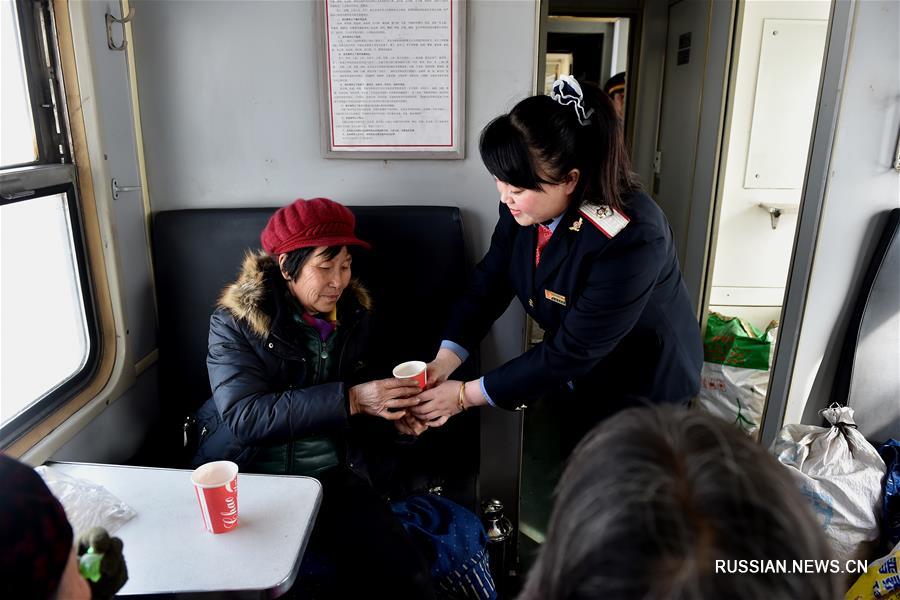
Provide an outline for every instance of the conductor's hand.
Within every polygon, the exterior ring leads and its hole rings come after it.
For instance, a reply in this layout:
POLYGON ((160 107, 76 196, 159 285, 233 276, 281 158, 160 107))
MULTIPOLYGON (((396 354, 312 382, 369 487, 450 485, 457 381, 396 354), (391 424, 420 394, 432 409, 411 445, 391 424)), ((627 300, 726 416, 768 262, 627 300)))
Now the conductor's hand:
POLYGON ((428 424, 418 420, 411 413, 407 413, 405 416, 398 420, 394 421, 395 428, 402 434, 409 435, 417 437, 429 428, 428 424))
POLYGON ((447 380, 437 386, 423 392, 418 396, 419 404, 409 409, 410 413, 418 419, 426 423, 430 427, 437 427, 443 425, 452 416, 460 412, 458 400, 460 387, 463 381, 447 380))
POLYGON ((389 378, 389 379, 376 380, 351 387, 348 392, 351 415, 362 413, 383 418, 394 421, 401 419, 407 414, 407 408, 417 405, 419 401, 415 395, 420 391, 415 382, 408 379, 389 378))
POLYGON ((453 372, 459 367, 462 362, 459 356, 451 350, 446 348, 441 348, 438 352, 433 361, 427 364, 426 376, 429 389, 436 387, 444 383, 453 372))

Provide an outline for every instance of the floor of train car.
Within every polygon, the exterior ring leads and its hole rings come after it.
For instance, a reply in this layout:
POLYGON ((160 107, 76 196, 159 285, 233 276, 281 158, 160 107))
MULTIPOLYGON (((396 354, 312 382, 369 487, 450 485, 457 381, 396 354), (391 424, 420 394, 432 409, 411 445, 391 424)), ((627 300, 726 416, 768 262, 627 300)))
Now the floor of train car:
POLYGON ((523 428, 522 470, 521 483, 520 516, 518 543, 519 561, 518 573, 526 574, 535 560, 537 552, 545 537, 554 499, 554 492, 564 466, 560 433, 565 423, 552 400, 532 403, 525 413, 523 428))

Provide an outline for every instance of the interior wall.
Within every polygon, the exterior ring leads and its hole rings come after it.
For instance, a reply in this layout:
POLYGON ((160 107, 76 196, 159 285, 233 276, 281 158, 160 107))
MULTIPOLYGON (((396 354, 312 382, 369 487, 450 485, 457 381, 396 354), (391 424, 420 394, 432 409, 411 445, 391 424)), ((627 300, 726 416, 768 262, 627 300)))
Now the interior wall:
POLYGON ((76 435, 54 453, 50 460, 118 464, 125 463, 135 456, 146 438, 141 433, 145 428, 159 419, 158 384, 157 369, 155 364, 138 377, 134 385, 113 402, 110 402, 105 410, 90 422, 76 435))
MULTIPOLYGON (((828 20, 831 0, 811 0, 807 2, 754 0, 745 3, 740 24, 733 93, 725 151, 725 164, 710 303, 719 312, 747 318, 757 327, 765 328, 768 322, 779 317, 793 244, 797 218, 796 212, 784 212, 776 229, 772 229, 769 215, 758 204, 799 204, 802 187, 790 189, 748 188, 744 186, 751 132, 754 122, 754 108, 765 19, 828 20)), ((811 128, 799 135, 809 140, 811 128)))
MULTIPOLYGON (((900 121, 900 74, 897 69, 900 59, 900 39, 896 34, 900 25, 900 5, 892 0, 867 0, 857 2, 837 124, 807 299, 789 393, 784 423, 806 422, 818 424, 821 420, 817 413, 827 400, 850 311, 877 239, 874 227, 883 224, 883 212, 900 206, 900 176, 892 167, 900 121)), ((896 423, 893 430, 900 436, 900 423, 896 423)), ((878 410, 870 405, 866 410, 878 410)))
MULTIPOLYGON (((85 3, 90 50, 90 55, 78 58, 92 61, 95 75, 96 95, 88 99, 99 104, 103 120, 99 142, 103 159, 91 162, 98 165, 94 175, 105 174, 110 178, 95 183, 95 188, 105 195, 111 187, 111 180, 115 179, 118 185, 124 187, 139 186, 140 182, 131 105, 130 84, 125 53, 108 50, 105 22, 105 13, 118 14, 118 1, 106 0, 85 3)), ((150 260, 147 242, 144 209, 139 192, 122 192, 118 198, 107 204, 113 222, 116 250, 114 267, 118 270, 122 279, 121 293, 127 322, 124 342, 128 345, 129 360, 136 362, 151 354, 155 348, 156 317, 153 296, 147 293, 150 279, 150 260)))
POLYGON ((134 41, 146 160, 153 211, 187 208, 282 205, 298 197, 327 196, 344 203, 360 205, 397 204, 458 205, 464 212, 474 255, 480 256, 486 249, 496 215, 498 197, 492 180, 477 155, 477 139, 481 128, 494 116, 507 110, 532 90, 535 3, 476 0, 468 3, 466 154, 465 160, 372 160, 324 159, 320 153, 320 139, 316 2, 249 2, 188 0, 171 4, 142 0, 135 2, 134 41), (499 27, 508 32, 502 38, 495 35, 499 27))

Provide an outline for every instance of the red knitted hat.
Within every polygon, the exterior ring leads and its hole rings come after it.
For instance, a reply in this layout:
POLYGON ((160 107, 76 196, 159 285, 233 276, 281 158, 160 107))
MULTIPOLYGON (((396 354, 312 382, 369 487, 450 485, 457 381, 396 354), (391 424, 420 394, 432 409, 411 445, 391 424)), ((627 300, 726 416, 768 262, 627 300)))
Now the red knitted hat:
POLYGON ((355 218, 352 212, 343 205, 325 198, 315 198, 310 200, 298 199, 291 204, 277 210, 269 220, 261 235, 262 248, 272 257, 304 247, 356 245, 369 249, 371 245, 357 238, 354 232, 355 218))

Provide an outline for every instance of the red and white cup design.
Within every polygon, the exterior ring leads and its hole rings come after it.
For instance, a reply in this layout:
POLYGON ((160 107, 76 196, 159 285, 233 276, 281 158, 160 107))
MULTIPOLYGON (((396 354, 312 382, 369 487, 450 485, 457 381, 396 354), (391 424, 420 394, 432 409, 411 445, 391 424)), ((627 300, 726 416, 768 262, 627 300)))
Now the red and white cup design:
POLYGON ((426 385, 426 363, 421 361, 409 361, 397 365, 393 370, 393 377, 401 379, 414 379, 421 390, 424 390, 426 385))
POLYGON ((205 527, 209 531, 215 534, 228 532, 237 527, 238 523, 237 477, 238 473, 238 465, 230 461, 215 461, 203 465, 193 471, 191 478, 196 493, 205 527))

